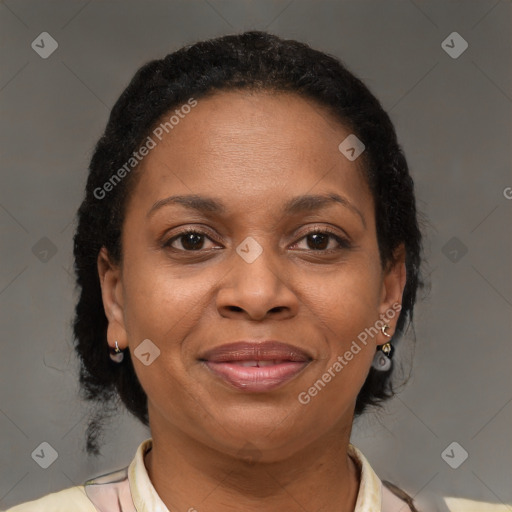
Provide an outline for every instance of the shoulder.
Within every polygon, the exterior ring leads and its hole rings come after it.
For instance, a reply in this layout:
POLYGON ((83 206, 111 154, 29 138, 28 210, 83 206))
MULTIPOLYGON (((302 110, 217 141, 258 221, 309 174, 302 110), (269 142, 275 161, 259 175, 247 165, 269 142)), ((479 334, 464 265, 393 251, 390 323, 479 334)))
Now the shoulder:
POLYGON ((512 512, 512 505, 498 504, 453 497, 445 497, 432 493, 428 493, 420 499, 414 499, 409 495, 399 488, 388 482, 383 481, 382 490, 382 512, 512 512))
POLYGON ((452 497, 444 497, 443 499, 446 504, 447 508, 450 512, 510 512, 512 509, 511 505, 484 502, 452 497))
POLYGON ((382 512, 416 512, 414 501, 411 496, 401 489, 390 482, 384 480, 382 483, 382 503, 381 508, 382 512))
POLYGON ((358 448, 349 443, 348 448, 348 453, 354 462, 358 469, 360 474, 360 482, 358 495, 356 505, 356 511, 360 511, 367 510, 383 512, 417 512, 414 507, 412 498, 400 488, 393 484, 385 480, 379 478, 366 458, 358 448))
POLYGON ((83 486, 76 486, 55 493, 49 494, 39 499, 17 505, 7 510, 6 512, 94 512, 98 512, 87 496, 83 486))

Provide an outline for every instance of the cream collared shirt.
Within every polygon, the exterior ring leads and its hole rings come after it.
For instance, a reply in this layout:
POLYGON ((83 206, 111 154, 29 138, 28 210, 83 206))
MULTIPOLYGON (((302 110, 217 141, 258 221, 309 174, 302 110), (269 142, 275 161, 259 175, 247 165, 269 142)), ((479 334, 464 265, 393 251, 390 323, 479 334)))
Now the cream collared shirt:
MULTIPOLYGON (((135 457, 127 468, 88 481, 83 485, 69 488, 59 492, 50 494, 34 501, 24 503, 11 508, 7 512, 170 512, 157 493, 150 480, 144 464, 144 455, 152 447, 152 439, 146 439, 138 448, 135 457)), ((353 459, 360 471, 360 485, 354 512, 410 512, 408 506, 384 486, 363 454, 354 446, 349 443, 349 454, 353 459)), ((455 498, 443 498, 436 504, 429 504, 425 512, 512 512, 512 507, 505 505, 498 505, 455 498)), ((188 512, 200 512, 200 505, 191 503, 188 512)))

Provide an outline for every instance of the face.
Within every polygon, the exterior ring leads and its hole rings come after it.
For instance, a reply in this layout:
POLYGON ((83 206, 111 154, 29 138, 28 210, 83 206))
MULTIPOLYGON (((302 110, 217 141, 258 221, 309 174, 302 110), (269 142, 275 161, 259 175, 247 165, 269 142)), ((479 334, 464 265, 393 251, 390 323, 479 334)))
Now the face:
POLYGON ((110 342, 130 350, 136 373, 148 397, 151 431, 182 433, 212 448, 235 454, 250 440, 268 460, 278 460, 309 444, 350 429, 356 397, 367 376, 377 345, 388 341, 379 330, 381 318, 388 318, 389 334, 394 332, 405 279, 404 256, 398 253, 396 263, 383 269, 379 259, 373 200, 358 160, 349 161, 337 147, 351 133, 320 106, 292 94, 223 92, 201 100, 151 150, 135 172, 141 175, 128 204, 122 232, 123 266, 112 265, 104 248, 97 259, 110 342), (239 378, 240 369, 225 369, 223 378, 203 356, 222 345, 243 340, 255 342, 274 340, 289 344, 308 356, 291 369, 290 362, 278 379, 258 385, 239 378), (205 201, 165 200, 170 197, 192 195, 205 201))

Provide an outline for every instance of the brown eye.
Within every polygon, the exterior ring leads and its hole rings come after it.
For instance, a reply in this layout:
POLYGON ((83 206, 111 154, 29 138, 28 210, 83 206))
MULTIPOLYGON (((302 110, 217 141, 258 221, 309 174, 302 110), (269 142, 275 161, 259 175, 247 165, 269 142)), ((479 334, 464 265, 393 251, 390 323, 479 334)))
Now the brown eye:
POLYGON ((206 239, 211 241, 207 234, 197 230, 186 230, 173 237, 163 244, 164 247, 169 247, 174 250, 179 251, 187 251, 185 252, 199 251, 204 248, 206 239))
POLYGON ((329 231, 323 230, 318 230, 308 233, 294 245, 299 245, 301 240, 306 240, 306 247, 301 250, 321 251, 325 251, 327 252, 335 250, 347 249, 351 247, 349 240, 342 237, 329 231), (334 245, 332 245, 332 241, 334 241, 334 245))
POLYGON ((187 250, 198 250, 202 248, 204 244, 204 235, 196 233, 189 233, 180 236, 181 242, 183 247, 187 250))
POLYGON ((307 235, 308 244, 309 248, 316 250, 325 250, 329 244, 330 235, 323 233, 315 233, 307 235))

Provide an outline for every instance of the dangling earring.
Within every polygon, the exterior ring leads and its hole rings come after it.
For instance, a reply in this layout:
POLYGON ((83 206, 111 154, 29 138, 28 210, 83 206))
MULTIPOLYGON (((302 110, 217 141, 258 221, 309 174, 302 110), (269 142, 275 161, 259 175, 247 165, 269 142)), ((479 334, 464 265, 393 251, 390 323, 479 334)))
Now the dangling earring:
MULTIPOLYGON (((388 371, 391 367, 391 359, 394 351, 394 347, 392 346, 390 342, 386 342, 386 343, 382 345, 377 347, 377 351, 374 357, 372 364, 373 368, 379 371, 388 371)), ((381 328, 382 334, 390 339, 391 335, 386 332, 390 327, 388 324, 384 324, 381 328)))
POLYGON ((117 363, 121 363, 123 361, 124 355, 123 351, 119 348, 118 343, 119 342, 115 341, 115 348, 111 348, 110 351, 110 356, 111 360, 117 363))

